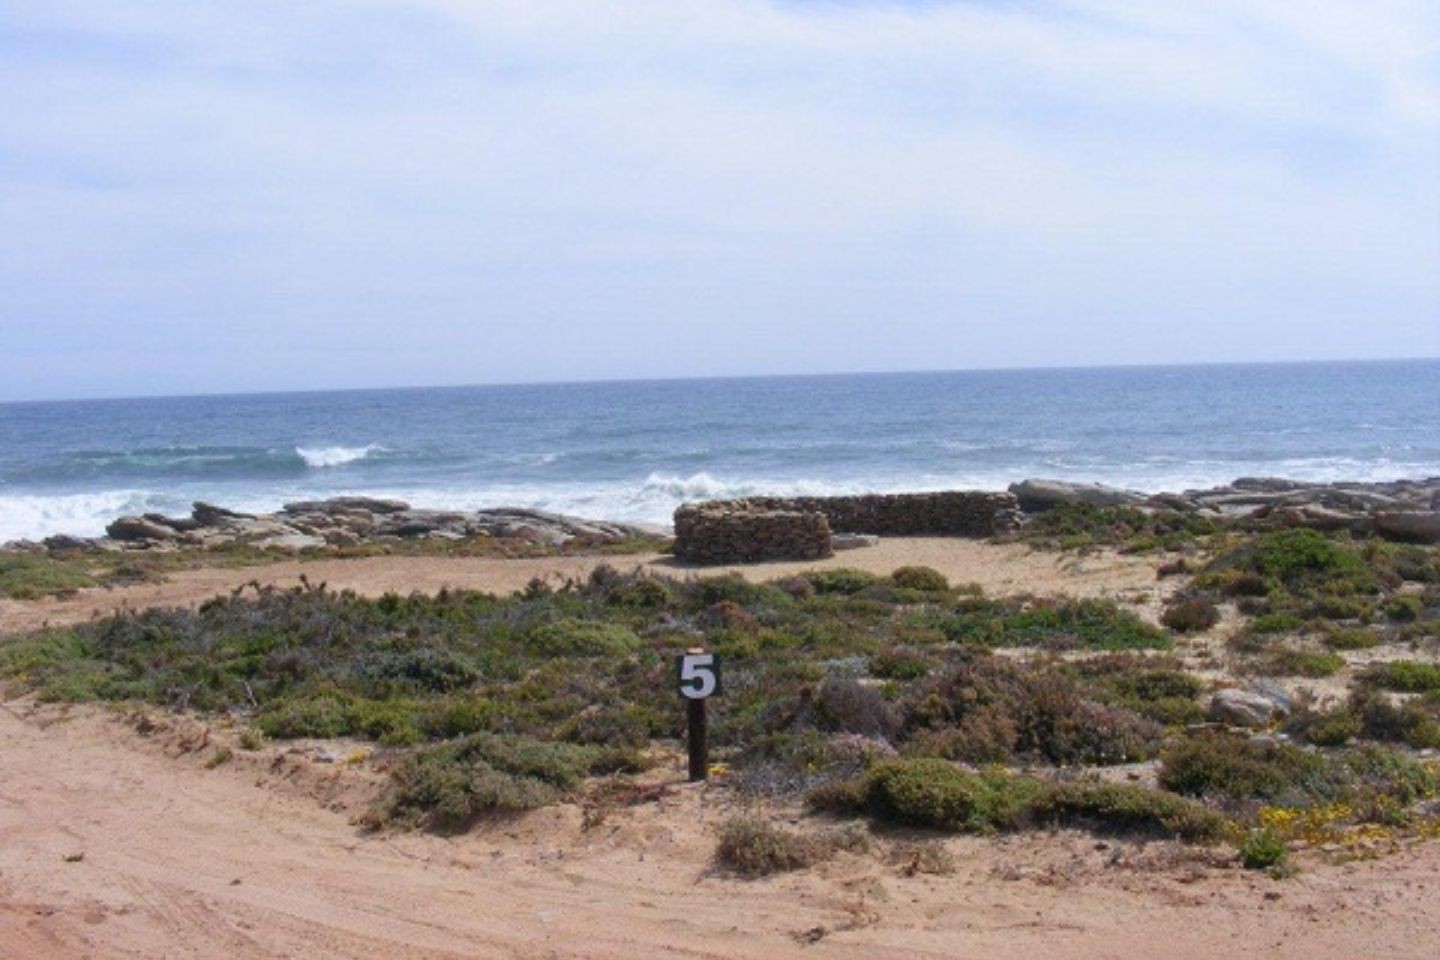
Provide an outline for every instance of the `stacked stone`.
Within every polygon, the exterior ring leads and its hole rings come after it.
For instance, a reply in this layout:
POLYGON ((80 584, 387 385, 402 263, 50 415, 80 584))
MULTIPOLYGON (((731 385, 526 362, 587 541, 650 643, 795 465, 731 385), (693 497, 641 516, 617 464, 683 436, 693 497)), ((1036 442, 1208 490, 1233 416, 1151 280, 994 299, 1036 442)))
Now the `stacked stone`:
POLYGON ((814 511, 823 513, 834 531, 895 536, 944 536, 987 537, 1012 531, 1018 527, 1020 519, 1019 505, 1015 495, 1003 492, 961 491, 924 493, 796 498, 758 498, 748 502, 763 509, 814 511))
POLYGON ((746 501, 729 501, 681 506, 675 513, 675 556, 683 562, 706 565, 774 560, 811 560, 832 556, 831 527, 821 511, 777 508, 746 501))

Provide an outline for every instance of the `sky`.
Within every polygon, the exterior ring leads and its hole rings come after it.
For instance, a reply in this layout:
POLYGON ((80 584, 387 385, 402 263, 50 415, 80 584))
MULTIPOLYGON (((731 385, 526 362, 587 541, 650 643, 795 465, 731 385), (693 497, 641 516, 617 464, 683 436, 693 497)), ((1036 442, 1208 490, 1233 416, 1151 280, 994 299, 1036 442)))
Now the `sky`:
POLYGON ((853 371, 1440 356, 1440 5, 1431 0, 930 0, 204 0, 0 0, 0 400, 528 381, 853 371))

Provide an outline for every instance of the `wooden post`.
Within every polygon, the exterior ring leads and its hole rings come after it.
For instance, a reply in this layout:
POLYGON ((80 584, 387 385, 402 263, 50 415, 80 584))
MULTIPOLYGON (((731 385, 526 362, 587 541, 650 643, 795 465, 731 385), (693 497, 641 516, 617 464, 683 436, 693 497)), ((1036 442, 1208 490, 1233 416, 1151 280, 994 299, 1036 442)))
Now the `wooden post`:
POLYGON ((707 780, 708 773, 707 700, 703 698, 688 699, 688 731, 689 779, 691 783, 707 780))
POLYGON ((700 648, 691 648, 676 658, 676 677, 679 693, 687 702, 687 738, 689 777, 690 782, 701 782, 708 778, 707 698, 721 691, 720 665, 717 656, 700 648))

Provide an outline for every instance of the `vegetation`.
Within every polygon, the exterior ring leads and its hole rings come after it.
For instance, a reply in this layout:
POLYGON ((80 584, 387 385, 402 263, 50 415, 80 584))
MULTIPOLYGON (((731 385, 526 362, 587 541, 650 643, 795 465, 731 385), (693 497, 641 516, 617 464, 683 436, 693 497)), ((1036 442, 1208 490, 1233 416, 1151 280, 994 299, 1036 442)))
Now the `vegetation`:
POLYGON ((1106 507, 1074 503, 1059 505, 1034 517, 1022 530, 1021 539, 1035 546, 1051 549, 1091 549, 1101 546, 1115 546, 1125 552, 1136 553, 1160 549, 1173 550, 1206 540, 1223 529, 1217 521, 1190 513, 1174 511, 1147 512, 1131 507, 1106 507))
POLYGON ((1223 817, 1181 797, 1129 784, 1074 783, 1059 785, 995 768, 972 774, 946 762, 928 758, 879 763, 857 781, 829 785, 812 793, 811 802, 819 808, 839 812, 865 812, 883 822, 961 832, 994 832, 1043 823, 1083 823, 1103 832, 1182 837, 1202 841, 1218 839, 1224 827, 1223 817))
POLYGON ((1110 600, 1092 599, 1081 600, 1021 597, 1007 600, 974 600, 960 605, 954 615, 939 624, 945 636, 953 642, 985 647, 1036 647, 1054 651, 1085 649, 1102 650, 1168 649, 1172 641, 1166 634, 1110 600))
MULTIPOLYGON (((742 794, 806 795, 816 808, 913 828, 988 833, 1065 824, 1100 832, 1207 841, 1229 836, 1257 865, 1324 811, 1324 830, 1339 833, 1412 822, 1436 788, 1435 771, 1405 751, 1440 746, 1440 668, 1429 660, 1439 595, 1433 549, 1364 543, 1295 530, 1244 537, 1230 527, 1168 530, 1219 550, 1163 612, 1164 629, 1111 600, 1031 596, 991 597, 924 567, 905 567, 886 577, 840 567, 758 584, 733 576, 679 580, 601 567, 583 582, 541 583, 506 598, 464 591, 368 598, 311 585, 289 590, 250 587, 191 610, 150 610, 0 640, 0 679, 54 701, 141 701, 241 719, 244 752, 292 738, 357 738, 374 741, 392 779, 367 824, 451 831, 584 794, 587 778, 642 769, 683 734, 684 714, 674 690, 673 653, 701 644, 724 660, 725 694, 710 705, 712 750, 729 771, 723 781, 742 794), (1284 728, 1294 741, 1190 734, 1210 685, 1170 651, 1176 633, 1206 631, 1231 602, 1249 618, 1227 668, 1293 678, 1329 677, 1347 668, 1342 652, 1406 644, 1415 654, 1361 672, 1346 701, 1320 710, 1304 700, 1284 728), (1159 790, 1077 776, 1074 768, 1135 762, 1161 759, 1159 790)), ((864 832, 787 830, 746 816, 725 824, 717 854, 721 863, 747 876, 802 867, 860 843, 864 832)), ((1160 531, 1124 513, 1086 508, 1066 520, 1156 537, 1160 531)), ((60 570, 104 582, 90 561, 44 560, 3 569, 54 578, 60 570)), ((906 872, 945 872, 944 847, 902 858, 906 872)), ((1184 644, 1187 657, 1205 648, 1204 640, 1184 644)))
POLYGON ((1179 597, 1166 606, 1160 621, 1167 627, 1179 633, 1186 633, 1208 630, 1220 621, 1220 612, 1214 601, 1207 596, 1179 597))
POLYGON ((1384 689, 1410 693, 1423 693, 1440 690, 1440 664, 1403 660, 1398 660, 1382 664, 1372 668, 1364 674, 1363 679, 1367 682, 1384 689))
POLYGON ((756 815, 740 815, 729 818, 721 827, 716 856, 721 864, 745 876, 756 877, 808 867, 828 859, 841 850, 862 852, 868 849, 869 840, 864 831, 844 828, 823 831, 799 832, 782 829, 756 815))
POLYGON ((101 582, 83 565, 40 555, 16 554, 0 554, 0 597, 28 600, 54 595, 64 595, 82 588, 96 586, 101 582))

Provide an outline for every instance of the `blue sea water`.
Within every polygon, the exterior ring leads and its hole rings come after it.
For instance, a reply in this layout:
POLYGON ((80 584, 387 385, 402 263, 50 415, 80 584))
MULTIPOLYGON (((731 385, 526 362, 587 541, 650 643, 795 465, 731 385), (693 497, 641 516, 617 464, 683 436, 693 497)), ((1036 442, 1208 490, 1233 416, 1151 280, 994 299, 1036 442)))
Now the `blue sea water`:
POLYGON ((664 522, 683 500, 763 493, 813 493, 1002 487, 1027 475, 1096 481, 1152 491, 1211 486, 1245 475, 1372 480, 1440 475, 1440 360, 1418 361, 964 372, 509 386, 0 404, 0 541, 63 532, 93 536, 118 514, 155 510, 185 513, 196 498, 250 510, 270 510, 291 499, 359 493, 403 498, 423 507, 533 506, 597 518, 664 522))

